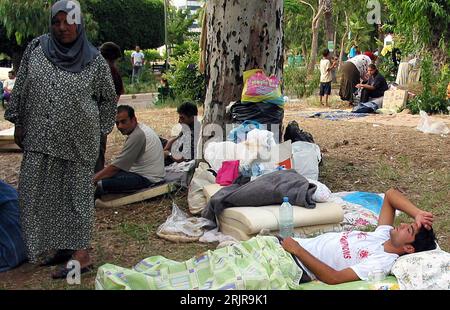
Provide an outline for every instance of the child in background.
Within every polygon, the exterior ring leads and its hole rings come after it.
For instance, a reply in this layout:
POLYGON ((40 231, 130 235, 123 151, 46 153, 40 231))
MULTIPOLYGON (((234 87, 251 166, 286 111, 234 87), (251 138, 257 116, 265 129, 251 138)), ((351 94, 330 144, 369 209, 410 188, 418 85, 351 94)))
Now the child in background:
POLYGON ((323 102, 323 96, 325 96, 325 106, 328 106, 328 98, 331 93, 332 71, 337 66, 336 63, 331 64, 330 57, 330 52, 327 48, 323 52, 323 57, 320 63, 320 70, 321 74, 320 81, 320 103, 322 106, 323 102))

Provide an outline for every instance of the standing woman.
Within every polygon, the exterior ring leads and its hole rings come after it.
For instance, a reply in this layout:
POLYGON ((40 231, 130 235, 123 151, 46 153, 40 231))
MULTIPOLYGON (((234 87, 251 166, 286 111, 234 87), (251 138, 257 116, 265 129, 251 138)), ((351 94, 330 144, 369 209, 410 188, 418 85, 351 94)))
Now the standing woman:
MULTIPOLYGON (((92 263, 88 251, 91 239, 94 221, 94 188, 92 180, 100 142, 100 136, 108 134, 114 126, 116 107, 116 96, 109 66, 99 52, 86 38, 79 2, 63 0, 52 5, 50 32, 35 39, 29 44, 23 56, 10 103, 5 113, 5 118, 15 124, 15 141, 24 151, 19 180, 19 199, 22 227, 29 261, 33 263, 40 262, 44 265, 54 265, 66 262, 71 259, 78 261, 82 272, 89 270, 92 263), (41 261, 41 256, 51 251, 56 251, 54 256, 41 261)), ((53 278, 65 278, 70 270, 65 267, 52 274, 53 278)))
POLYGON ((361 81, 366 81, 368 78, 368 66, 377 58, 372 52, 367 52, 362 55, 358 55, 352 58, 345 62, 342 66, 342 75, 339 94, 340 98, 344 101, 348 101, 350 105, 353 105, 353 95, 357 89, 356 85, 361 83, 361 81))

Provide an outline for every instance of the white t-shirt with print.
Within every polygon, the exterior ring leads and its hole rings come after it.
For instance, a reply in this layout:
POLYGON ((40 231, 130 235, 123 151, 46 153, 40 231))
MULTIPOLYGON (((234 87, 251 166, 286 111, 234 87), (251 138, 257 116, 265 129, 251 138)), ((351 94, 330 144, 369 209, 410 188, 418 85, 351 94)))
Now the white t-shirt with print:
MULTIPOLYGON (((384 252, 383 244, 390 239, 390 231, 394 227, 386 225, 382 225, 377 227, 374 232, 349 231, 338 233, 326 233, 317 237, 308 239, 294 238, 301 246, 315 257, 332 268, 339 271, 351 267, 361 280, 367 280, 369 272, 378 269, 383 270, 386 274, 390 272, 392 266, 398 257, 397 254, 384 252)), ((312 279, 317 279, 298 259, 297 260, 312 279)))
POLYGON ((134 57, 134 66, 142 66, 145 57, 143 53, 142 52, 138 52, 134 51, 131 56, 133 59, 134 57))

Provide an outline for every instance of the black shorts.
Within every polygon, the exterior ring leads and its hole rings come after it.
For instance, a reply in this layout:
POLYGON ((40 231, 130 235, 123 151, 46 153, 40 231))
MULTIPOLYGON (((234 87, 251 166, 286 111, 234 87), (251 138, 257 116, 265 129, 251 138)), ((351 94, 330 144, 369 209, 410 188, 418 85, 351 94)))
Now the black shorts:
POLYGON ((331 82, 323 83, 322 81, 320 84, 320 96, 329 95, 331 95, 331 82))

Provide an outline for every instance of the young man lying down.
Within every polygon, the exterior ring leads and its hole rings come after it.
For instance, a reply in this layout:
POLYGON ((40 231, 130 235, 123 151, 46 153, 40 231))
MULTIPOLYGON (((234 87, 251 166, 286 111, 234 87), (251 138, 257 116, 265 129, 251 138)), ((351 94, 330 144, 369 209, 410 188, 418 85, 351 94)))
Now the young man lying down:
POLYGON ((387 274, 399 255, 422 251, 436 249, 435 237, 432 229, 433 217, 431 213, 420 210, 398 191, 391 188, 385 196, 377 228, 374 232, 365 232, 357 231, 334 233, 328 233, 310 239, 289 238, 279 241, 275 236, 260 236, 222 248, 207 252, 183 262, 172 261, 162 256, 153 256, 143 260, 132 269, 106 264, 99 268, 96 280, 96 289, 234 289, 299 289, 299 284, 317 279, 328 284, 336 284, 359 280, 366 280, 370 271, 381 268, 387 274), (402 224, 395 228, 393 226, 396 209, 402 211, 416 220, 410 224, 402 224))

